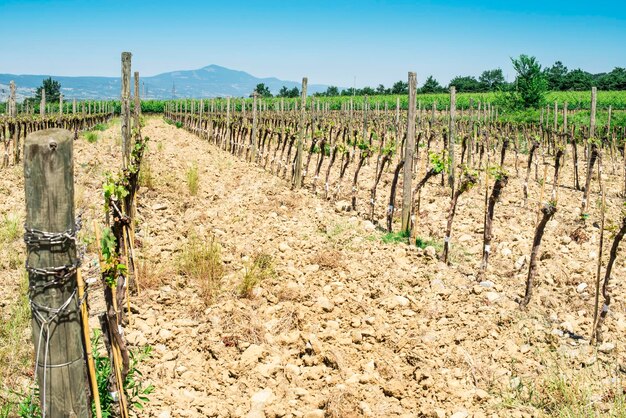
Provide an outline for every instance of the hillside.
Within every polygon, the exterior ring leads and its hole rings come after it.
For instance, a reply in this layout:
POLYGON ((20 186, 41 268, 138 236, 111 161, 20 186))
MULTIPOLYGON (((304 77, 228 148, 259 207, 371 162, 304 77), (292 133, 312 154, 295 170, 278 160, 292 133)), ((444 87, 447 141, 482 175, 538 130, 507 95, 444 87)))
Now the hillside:
MULTIPOLYGON (((223 97, 227 96, 238 97, 248 96, 259 83, 264 83, 274 95, 283 85, 289 88, 300 87, 300 82, 281 80, 275 77, 265 78, 258 78, 246 72, 230 69, 217 65, 210 65, 196 70, 182 70, 169 72, 147 77, 141 77, 142 85, 142 96, 147 99, 169 99, 173 97, 199 98, 204 97, 223 97)), ((120 94, 120 77, 103 77, 91 76, 73 77, 52 75, 51 77, 61 82, 63 95, 69 99, 111 99, 118 98, 120 94)), ((18 100, 34 95, 35 89, 41 85, 43 80, 51 75, 28 75, 0 74, 0 101, 6 101, 9 93, 9 84, 12 79, 17 85, 18 100)), ((310 94, 325 91, 328 86, 311 84, 308 88, 310 94)))

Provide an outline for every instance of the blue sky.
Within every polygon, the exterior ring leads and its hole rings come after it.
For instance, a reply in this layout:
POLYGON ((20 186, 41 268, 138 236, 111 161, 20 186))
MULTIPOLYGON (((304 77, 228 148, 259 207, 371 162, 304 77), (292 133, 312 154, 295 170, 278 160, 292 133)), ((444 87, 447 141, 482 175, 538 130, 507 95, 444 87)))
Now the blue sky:
POLYGON ((133 68, 146 76, 181 69, 193 69, 213 64, 246 71, 258 77, 275 76, 282 79, 298 80, 307 75, 310 83, 352 86, 355 76, 357 86, 383 84, 387 86, 400 79, 406 80, 408 71, 417 71, 419 84, 430 74, 444 84, 457 75, 479 75, 482 70, 501 67, 510 80, 514 78, 509 58, 524 53, 536 56, 544 66, 560 60, 571 69, 579 67, 591 72, 609 71, 616 66, 626 66, 626 1, 476 1, 325 1, 251 1, 245 0, 188 2, 184 1, 12 1, 0 0, 0 73, 117 76, 120 71, 120 52, 126 50, 133 52, 133 68))

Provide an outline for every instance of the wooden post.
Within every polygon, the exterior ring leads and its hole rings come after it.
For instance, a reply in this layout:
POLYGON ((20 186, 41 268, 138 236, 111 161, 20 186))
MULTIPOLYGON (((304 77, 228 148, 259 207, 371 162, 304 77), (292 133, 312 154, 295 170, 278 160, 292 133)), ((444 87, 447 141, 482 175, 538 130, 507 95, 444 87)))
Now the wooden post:
POLYGON ((16 117, 17 115, 16 100, 16 88, 14 80, 10 81, 10 86, 9 107, 9 117, 16 117))
POLYGON ((46 112, 46 95, 45 90, 42 86, 41 96, 40 107, 40 116, 43 117, 45 116, 46 112))
POLYGON ((251 157, 250 161, 254 162, 256 159, 258 145, 257 142, 257 102, 258 94, 255 90, 253 93, 253 119, 252 123, 251 142, 251 157))
POLYGON ((59 115, 62 116, 63 114, 63 94, 60 94, 59 99, 59 115))
POLYGON ((434 124, 435 120, 435 115, 437 107, 437 102, 435 99, 432 104, 431 121, 431 125, 434 124))
POLYGON ((72 113, 75 114, 76 114, 76 100, 74 97, 72 105, 72 113))
POLYGON ((223 144, 222 148, 229 147, 230 145, 230 106, 230 97, 229 95, 226 99, 226 137, 224 141, 223 140, 223 144))
POLYGON ((139 72, 135 71, 134 74, 134 102, 135 110, 134 114, 135 118, 135 125, 138 130, 139 124, 139 117, 141 114, 141 102, 139 86, 139 72))
POLYGON ((405 233, 410 233, 412 197, 411 188, 413 169, 412 171, 413 160, 413 156, 415 152, 415 124, 416 102, 416 89, 417 81, 415 72, 409 72, 408 77, 409 91, 407 124, 406 141, 404 156, 403 179, 403 192, 402 215, 402 222, 401 231, 405 233))
POLYGON ((449 165, 448 184, 452 191, 454 195, 455 181, 455 124, 456 102, 456 91, 455 86, 450 86, 450 104, 449 127, 448 143, 449 159, 449 165))
MULTIPOLYGON (((9 117, 13 118, 17 117, 16 96, 16 87, 15 82, 11 79, 10 86, 9 109, 9 117)), ((13 144, 14 162, 17 164, 20 160, 20 152, 21 148, 19 135, 15 132, 12 139, 13 144)))
POLYGON ((596 146, 595 138, 596 118, 596 109, 597 91, 596 87, 592 87, 591 96, 591 107, 589 131, 589 139, 587 142, 587 173, 584 193, 583 194, 582 207, 581 214, 584 215, 587 213, 588 204, 588 200, 590 192, 591 181, 594 159, 592 156, 592 152, 596 146))
POLYGON ((73 136, 69 131, 61 129, 48 129, 29 134, 25 140, 24 161, 24 176, 25 180, 27 264, 32 312, 32 335, 35 349, 37 378, 43 414, 50 417, 90 417, 90 407, 86 390, 88 386, 86 366, 84 358, 79 299, 77 295, 76 267, 77 263, 76 247, 74 238, 75 230, 73 160, 73 136))
POLYGON ((470 130, 467 141, 467 163, 468 169, 472 167, 473 146, 474 144, 473 140, 474 138, 474 129, 475 125, 474 121, 473 108, 474 104, 473 102, 473 98, 469 98, 469 119, 470 123, 469 124, 470 130))
POLYGON ((302 185, 302 167, 304 138, 306 130, 306 109, 307 87, 308 80, 305 76, 302 81, 301 102, 300 127, 300 131, 298 136, 296 157, 295 161, 294 176, 295 188, 300 188, 302 185))
POLYGON ((592 87, 591 96, 592 94, 591 100, 591 104, 590 125, 590 129, 589 134, 590 138, 594 138, 595 136, 596 120, 597 88, 596 87, 592 87))
POLYGON ((129 52, 122 52, 121 58, 122 66, 121 93, 121 123, 122 145, 123 160, 122 165, 124 169, 128 166, 130 159, 131 138, 130 117, 130 94, 131 60, 132 54, 129 52))

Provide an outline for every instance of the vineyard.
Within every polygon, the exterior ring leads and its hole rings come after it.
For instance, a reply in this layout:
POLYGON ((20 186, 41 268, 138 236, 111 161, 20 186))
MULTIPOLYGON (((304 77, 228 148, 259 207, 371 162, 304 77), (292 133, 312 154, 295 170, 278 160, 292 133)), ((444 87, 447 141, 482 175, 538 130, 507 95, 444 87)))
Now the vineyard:
POLYGON ((131 98, 130 54, 123 56, 122 101, 114 102, 42 104, 19 113, 14 102, 0 120, 0 139, 5 150, 0 183, 0 270, 7 281, 0 292, 0 416, 77 416, 234 417, 337 417, 626 416, 625 355, 626 306, 624 238, 626 231, 626 97, 623 92, 551 92, 547 106, 517 115, 500 110, 492 93, 415 95, 415 73, 409 73, 409 96, 307 97, 305 78, 300 99, 265 98, 140 101, 138 73, 131 98))

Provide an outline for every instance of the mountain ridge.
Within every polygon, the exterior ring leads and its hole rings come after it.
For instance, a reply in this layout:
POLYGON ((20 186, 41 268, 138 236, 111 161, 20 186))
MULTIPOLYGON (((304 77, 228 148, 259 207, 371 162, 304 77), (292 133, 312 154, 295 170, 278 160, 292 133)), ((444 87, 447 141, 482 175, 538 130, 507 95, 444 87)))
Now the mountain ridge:
MULTIPOLYGON (((198 69, 188 70, 177 70, 140 78, 143 99, 200 98, 223 97, 246 97, 250 95, 258 83, 264 83, 270 90, 275 95, 283 85, 288 88, 301 87, 301 83, 272 77, 259 78, 245 71, 232 69, 215 64, 211 64, 198 69)), ((15 81, 17 89, 17 99, 21 101, 24 97, 34 96, 36 88, 41 86, 43 79, 50 77, 60 82, 65 99, 116 99, 120 97, 121 81, 120 77, 93 76, 69 76, 0 74, 0 101, 6 101, 9 94, 9 84, 11 80, 15 81)), ((309 94, 325 91, 328 85, 308 85, 309 94)))

